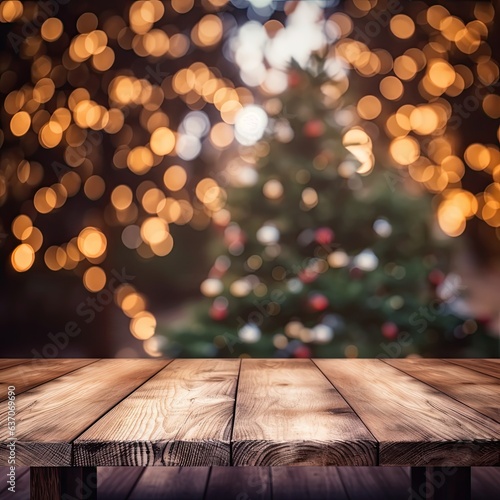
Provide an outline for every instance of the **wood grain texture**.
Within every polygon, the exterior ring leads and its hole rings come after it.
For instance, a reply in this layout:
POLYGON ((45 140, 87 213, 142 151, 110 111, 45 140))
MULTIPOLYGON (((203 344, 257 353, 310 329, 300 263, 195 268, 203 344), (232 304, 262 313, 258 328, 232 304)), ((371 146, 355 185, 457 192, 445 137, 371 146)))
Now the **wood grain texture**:
POLYGON ((0 371, 0 401, 7 399, 7 387, 13 385, 15 388, 16 395, 70 372, 71 372, 98 360, 93 359, 34 359, 22 364, 6 368, 0 371))
POLYGON ((61 467, 30 467, 30 498, 36 500, 62 499, 67 500, 96 500, 97 476, 95 468, 61 467))
MULTIPOLYGON (((98 467, 98 477, 97 500, 119 500, 128 499, 131 492, 137 482, 145 470, 143 467, 98 467)), ((140 500, 145 500, 146 496, 140 500)))
MULTIPOLYGON (((399 500, 411 498, 409 494, 409 490, 410 480, 408 471, 401 467, 361 467, 359 468, 348 467, 344 468, 338 468, 338 473, 346 491, 347 491, 350 499, 377 500, 399 500)), ((419 500, 417 496, 415 500, 419 500)))
POLYGON ((130 496, 127 500, 194 500, 204 498, 204 494, 209 476, 209 467, 147 467, 134 488, 130 496))
POLYGON ((233 500, 237 499, 241 500, 245 499, 250 500, 271 500, 272 491, 270 469, 266 467, 212 467, 206 491, 205 500, 233 500))
POLYGON ((75 462, 80 465, 172 465, 187 466, 230 465, 230 437, 238 372, 240 361, 227 359, 179 360, 173 362, 93 425, 75 441, 75 462))
POLYGON ((429 498, 429 500, 447 500, 452 499, 471 500, 471 467, 433 467, 411 467, 411 483, 410 498, 429 498))
POLYGON ((500 380, 484 374, 461 366, 443 362, 437 359, 396 359, 383 361, 448 395, 500 423, 500 380))
POLYGON ((343 485, 339 474, 339 470, 347 468, 325 467, 313 467, 275 467, 271 468, 273 495, 273 500, 314 500, 318 499, 327 500, 346 500, 350 499, 343 485))
POLYGON ((0 359, 0 369, 8 368, 9 367, 19 365, 26 362, 31 361, 31 358, 3 358, 5 359, 0 359))
POLYGON ((498 378, 500 378, 500 359, 447 359, 443 361, 450 363, 459 365, 482 373, 488 375, 498 378))
POLYGON ((471 473, 471 480, 472 500, 498 500, 500 489, 500 467, 473 467, 471 473))
POLYGON ((379 442, 379 465, 445 466, 500 465, 500 425, 491 419, 379 360, 359 359, 350 359, 318 360, 314 361, 345 398, 379 442))
POLYGON ((233 433, 233 465, 368 465, 376 463, 376 441, 346 402, 325 378, 310 360, 273 360, 243 359, 239 381, 233 433))
MULTIPOLYGON (((167 361, 163 360, 137 359, 126 360, 108 359, 96 362, 23 393, 16 397, 16 436, 18 440, 16 446, 16 459, 18 465, 41 466, 71 466, 72 441, 90 425, 140 385, 166 365, 167 361)), ((6 444, 9 437, 6 425, 0 428, 0 465, 6 464, 8 453, 6 444)), ((0 421, 5 422, 7 415, 7 401, 0 403, 0 421)))
POLYGON ((30 496, 31 500, 44 500, 61 498, 62 492, 61 490, 60 475, 57 469, 53 467, 30 467, 30 496))

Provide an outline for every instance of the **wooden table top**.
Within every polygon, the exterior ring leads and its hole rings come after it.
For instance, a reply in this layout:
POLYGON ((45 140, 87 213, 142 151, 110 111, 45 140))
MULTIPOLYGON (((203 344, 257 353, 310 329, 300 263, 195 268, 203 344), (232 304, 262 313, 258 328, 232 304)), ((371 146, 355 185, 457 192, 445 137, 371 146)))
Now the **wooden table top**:
POLYGON ((376 359, 178 359, 62 359, 46 360, 0 359, 0 465, 7 465, 10 435, 7 426, 7 386, 16 386, 16 465, 41 466, 120 466, 166 465, 171 466, 249 465, 269 466, 288 465, 326 465, 485 466, 500 465, 500 360, 376 359))

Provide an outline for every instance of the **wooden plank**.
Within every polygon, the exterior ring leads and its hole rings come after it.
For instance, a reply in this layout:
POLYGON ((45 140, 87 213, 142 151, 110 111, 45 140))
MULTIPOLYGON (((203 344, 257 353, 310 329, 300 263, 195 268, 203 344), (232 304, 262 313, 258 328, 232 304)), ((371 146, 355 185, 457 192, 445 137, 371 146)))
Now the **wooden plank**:
POLYGON ((471 484, 472 492, 472 500, 498 500, 500 489, 500 467, 473 467, 471 476, 472 476, 471 484))
POLYGON ((135 486, 128 500, 185 500, 202 499, 204 494, 209 474, 209 467, 147 467, 139 480, 135 486))
POLYGON ((97 361, 96 359, 35 359, 22 364, 6 368, 0 371, 0 401, 7 399, 7 387, 12 385, 15 386, 15 393, 18 395, 32 388, 97 361))
POLYGON ((2 478, 2 482, 0 486, 0 500, 29 500, 30 496, 30 480, 29 467, 16 467, 15 476, 15 490, 14 492, 7 490, 10 486, 6 481, 8 473, 10 469, 9 467, 0 467, 0 477, 2 478))
POLYGON ((95 468, 91 467, 32 467, 30 470, 30 500, 64 499, 81 500, 96 500, 97 476, 95 468))
POLYGON ((461 500, 471 500, 471 467, 438 467, 411 467, 411 486, 409 498, 414 499, 425 498, 431 500, 446 500, 458 498, 461 500))
POLYGON ((461 366, 443 362, 437 359, 386 359, 385 362, 448 395, 500 423, 500 381, 495 378, 461 366))
POLYGON ((450 363, 459 365, 482 373, 488 375, 498 378, 500 378, 500 359, 446 359, 446 361, 450 363))
POLYGON ((266 467, 213 467, 208 482, 206 493, 205 500, 232 500, 236 499, 271 500, 272 491, 270 469, 266 467))
POLYGON ((445 466, 495 465, 500 463, 500 424, 466 406, 380 360, 356 359, 318 360, 314 361, 352 407, 379 442, 379 465, 445 466))
MULTIPOLYGON (((340 478, 339 471, 348 468, 321 467, 314 466, 310 467, 271 467, 273 495, 273 500, 347 500, 352 497, 348 496, 340 478)), ((354 498, 365 498, 360 496, 354 498)))
POLYGON ((376 441, 350 407, 310 360, 282 360, 243 359, 239 382, 233 436, 233 465, 368 465, 376 463, 376 441))
POLYGON ((98 467, 98 477, 97 500, 122 500, 128 497, 137 482, 145 470, 143 467, 98 467))
POLYGON ((5 359, 0 359, 0 369, 8 368, 12 366, 21 365, 19 364, 25 363, 31 360, 31 358, 3 358, 5 359))
MULTIPOLYGON (((139 359, 122 360, 118 359, 107 359, 96 362, 23 393, 16 398, 16 461, 18 465, 43 466, 71 466, 72 441, 96 420, 149 378, 163 368, 169 362, 165 360, 139 359)), ((7 443, 10 438, 6 425, 0 428, 0 465, 6 464, 8 453, 7 443)), ((7 418, 7 401, 0 403, 0 421, 5 422, 7 418)))
POLYGON ((409 478, 408 471, 401 467, 344 467, 338 469, 338 473, 346 491, 348 492, 349 498, 355 499, 372 500, 398 500, 411 498, 409 495, 409 486, 410 482, 409 478))
POLYGON ((238 373, 240 361, 228 359, 186 360, 174 361, 93 425, 75 441, 75 460, 78 465, 168 465, 191 466, 230 465, 230 437, 238 373))

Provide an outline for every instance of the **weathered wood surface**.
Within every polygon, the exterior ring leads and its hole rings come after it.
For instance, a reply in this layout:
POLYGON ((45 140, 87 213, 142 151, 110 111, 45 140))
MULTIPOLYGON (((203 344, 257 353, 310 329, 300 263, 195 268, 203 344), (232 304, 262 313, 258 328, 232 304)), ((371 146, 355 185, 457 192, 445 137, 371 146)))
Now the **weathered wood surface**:
POLYGON ((445 394, 491 418, 500 423, 500 380, 495 378, 459 365, 449 364, 444 364, 438 359, 395 359, 384 361, 394 367, 431 386, 445 394))
MULTIPOLYGON (((499 360, 279 360, 245 359, 185 360, 16 360, 9 367, 9 359, 0 370, 0 382, 4 382, 4 398, 11 378, 21 369, 16 388, 16 465, 45 466, 80 465, 84 466, 153 465, 185 466, 234 465, 274 466, 287 465, 377 465, 446 466, 500 465, 499 377, 495 375, 499 360)), ((0 427, 0 465, 7 464, 9 432, 6 425, 0 427)), ((0 421, 7 421, 7 400, 0 403, 0 421)))
POLYGON ((0 401, 7 399, 7 388, 14 385, 16 396, 32 388, 97 361, 92 359, 34 359, 18 365, 13 366, 0 370, 0 401))
POLYGON ((500 465, 500 424, 380 360, 358 359, 354 360, 337 359, 333 360, 315 360, 316 364, 342 395, 379 442, 379 465, 440 465, 445 466, 500 465))
POLYGON ((176 360, 119 404, 82 434, 75 442, 75 463, 79 465, 188 465, 194 466, 230 464, 230 441, 237 382, 240 360, 176 360))
MULTIPOLYGON (((16 397, 16 460, 18 465, 41 466, 67 466, 72 464, 72 441, 106 412, 166 365, 167 361, 163 360, 138 359, 128 360, 108 359, 96 362, 23 393, 16 397)), ((9 435, 7 427, 3 425, 0 429, 0 465, 7 464, 8 450, 6 445, 9 435)), ((7 400, 0 404, 0 422, 7 422, 7 400)))
MULTIPOLYGON (((352 469, 349 467, 331 467, 313 466, 311 467, 272 467, 271 469, 273 500, 327 499, 344 500, 348 500, 353 497, 349 497, 340 475, 340 471, 344 469, 352 469)), ((365 469, 365 467, 357 467, 355 469, 365 469)))
POLYGON ((447 359, 443 361, 455 364, 495 377, 500 378, 500 359, 447 359))
POLYGON ((352 409, 318 370, 310 360, 269 360, 243 359, 239 380, 233 434, 233 465, 371 465, 376 463, 376 441, 352 409))
POLYGON ((145 469, 141 467, 100 467, 98 477, 97 500, 121 500, 126 499, 135 486, 145 469))
MULTIPOLYGON (((203 499, 207 484, 210 472, 210 467, 149 467, 142 468, 144 472, 132 491, 128 500, 184 500, 203 499)), ((103 499, 106 499, 107 490, 104 488, 103 499)))
MULTIPOLYGON (((375 468, 359 467, 248 467, 242 468, 212 467, 97 467, 98 485, 97 500, 110 500, 117 491, 129 500, 226 500, 265 500, 270 497, 268 492, 272 490, 273 500, 333 500, 356 499, 387 500, 395 496, 399 499, 411 498, 408 468, 394 467, 379 467, 375 468), (239 497, 233 494, 235 490, 243 494, 239 497), (238 471, 235 475, 231 476, 231 471, 238 471)), ((472 467, 472 500, 497 500, 500 489, 500 467, 472 467)), ((0 500, 28 500, 30 489, 30 472, 28 467, 17 467, 16 494, 8 492, 5 485, 0 485, 0 500)), ((7 467, 0 467, 0 477, 6 477, 7 467)), ((414 499, 423 498, 417 490, 414 499)))
POLYGON ((0 359, 0 370, 6 368, 13 366, 19 365, 23 363, 25 363, 31 360, 31 358, 3 358, 5 359, 0 359))
POLYGON ((30 500, 37 500, 61 499, 65 500, 96 500, 97 478, 97 472, 95 468, 59 467, 32 467, 30 470, 30 500))
POLYGON ((498 500, 500 489, 500 467, 480 467, 476 468, 472 468, 471 480, 472 500, 498 500))
MULTIPOLYGON (((222 500, 224 499, 271 500, 272 496, 271 476, 269 467, 212 467, 206 490, 205 500, 222 500)), ((274 499, 276 499, 276 491, 274 491, 274 499)))
POLYGON ((389 500, 398 500, 410 498, 408 493, 409 487, 409 476, 408 469, 401 467, 366 467, 356 468, 348 467, 346 468, 338 468, 338 472, 341 481, 350 499, 376 500, 380 499, 389 500))

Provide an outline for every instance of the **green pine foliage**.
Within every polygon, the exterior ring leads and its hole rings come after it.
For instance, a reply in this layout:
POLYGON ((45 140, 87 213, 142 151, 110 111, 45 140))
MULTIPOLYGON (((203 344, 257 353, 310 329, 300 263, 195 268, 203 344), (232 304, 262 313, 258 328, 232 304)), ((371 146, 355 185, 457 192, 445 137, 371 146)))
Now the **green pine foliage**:
POLYGON ((357 173, 360 163, 343 144, 344 129, 338 123, 343 104, 340 95, 334 101, 324 85, 334 85, 318 65, 308 72, 292 65, 288 90, 272 106, 281 110, 271 117, 268 135, 254 148, 260 158, 256 164, 257 180, 252 186, 226 188, 231 221, 225 229, 214 228, 215 264, 202 288, 206 296, 187 307, 184 322, 162 329, 167 338, 165 352, 172 356, 343 357, 405 356, 411 354, 447 356, 454 353, 479 328, 475 320, 457 315, 452 306, 455 301, 443 302, 439 296, 455 296, 458 291, 444 281, 450 242, 433 238, 433 216, 429 197, 421 192, 410 191, 394 171, 377 166, 365 176, 357 173))

